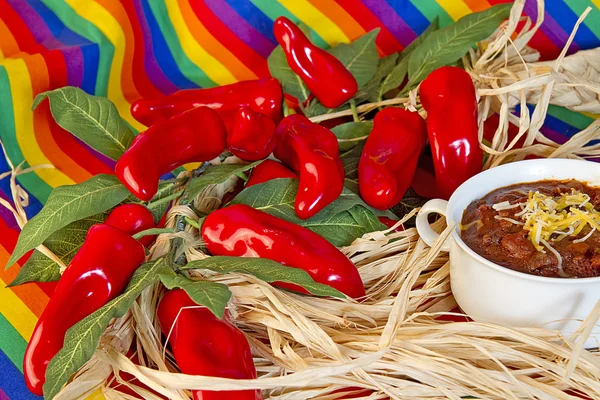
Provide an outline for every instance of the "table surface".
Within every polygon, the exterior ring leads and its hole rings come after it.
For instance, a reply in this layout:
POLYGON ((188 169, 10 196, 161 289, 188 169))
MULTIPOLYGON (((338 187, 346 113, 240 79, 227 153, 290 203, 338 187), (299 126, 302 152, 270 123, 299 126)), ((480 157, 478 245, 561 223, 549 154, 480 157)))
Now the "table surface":
MULTIPOLYGON (((19 182, 29 195, 28 216, 36 215, 54 187, 81 182, 95 174, 111 172, 114 163, 97 153, 56 125, 52 120, 46 103, 31 112, 31 103, 37 93, 67 85, 79 86, 89 93, 109 97, 116 105, 122 117, 137 131, 144 128, 129 115, 130 104, 138 98, 170 93, 182 88, 209 87, 268 75, 266 58, 276 44, 272 31, 273 20, 281 14, 308 25, 318 46, 326 47, 349 41, 375 28, 382 28, 376 43, 381 54, 388 54, 401 50, 419 35, 437 15, 441 26, 445 26, 465 15, 505 1, 489 0, 211 0, 189 2, 182 0, 44 0, 0 0, 0 137, 14 166, 25 160, 26 165, 52 164, 56 169, 43 169, 20 177, 19 182)), ((16 276, 28 255, 0 275, 0 400, 36 398, 25 387, 22 374, 23 354, 36 322, 54 288, 54 284, 28 284, 13 288, 4 288, 16 276)), ((530 43, 542 53, 544 59, 554 59, 559 53, 578 17, 588 5, 594 9, 579 31, 569 51, 597 47, 600 43, 600 0, 547 0, 544 24, 530 43)), ((543 131, 555 141, 562 142, 591 123, 597 116, 570 112, 559 107, 551 107, 543 131)), ((16 242, 19 230, 13 216, 0 206, 0 265, 4 265, 16 242)), ((11 199, 9 180, 0 179, 0 197, 11 199)), ((527 0, 526 13, 535 20, 537 16, 536 1, 527 0)), ((0 174, 9 169, 7 161, 0 156, 0 174)))

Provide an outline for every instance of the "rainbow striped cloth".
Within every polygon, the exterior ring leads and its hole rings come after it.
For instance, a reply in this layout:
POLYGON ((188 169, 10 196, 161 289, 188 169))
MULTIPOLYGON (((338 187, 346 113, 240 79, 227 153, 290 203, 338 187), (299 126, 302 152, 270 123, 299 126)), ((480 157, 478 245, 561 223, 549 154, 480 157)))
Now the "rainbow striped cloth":
MULTIPOLYGON (((79 86, 89 93, 108 97, 115 103, 120 113, 133 128, 139 130, 144 128, 129 115, 129 105, 138 98, 170 93, 180 88, 209 87, 268 75, 266 58, 276 44, 272 31, 273 20, 281 15, 308 25, 318 45, 326 47, 350 41, 377 27, 382 28, 376 42, 381 54, 388 54, 402 49, 418 36, 437 15, 442 27, 471 12, 480 11, 504 0, 137 0, 0 0, 0 136, 13 165, 26 161, 26 165, 52 164, 56 169, 39 169, 18 179, 29 195, 28 217, 36 214, 54 187, 80 182, 95 174, 112 171, 113 163, 58 127, 51 119, 47 103, 33 112, 29 109, 37 93, 67 85, 79 86)), ((3 288, 17 275, 18 265, 0 273, 0 400, 34 398, 25 387, 22 374, 23 354, 36 322, 53 290, 53 284, 29 284, 13 288, 3 288)), ((594 9, 580 29, 569 52, 600 46, 600 0, 547 0, 544 24, 531 43, 547 59, 556 58, 578 17, 588 5, 594 9)), ((543 132, 560 143, 591 123, 598 116, 574 113, 552 106, 543 132)), ((17 224, 11 214, 0 208, 0 265, 5 264, 18 236, 17 224)), ((0 180, 0 196, 5 199, 12 198, 7 178, 0 180)), ((527 1, 526 11, 533 19, 537 18, 535 0, 527 1)), ((10 169, 4 157, 0 157, 0 174, 10 169)), ((98 393, 89 398, 102 398, 98 393)))

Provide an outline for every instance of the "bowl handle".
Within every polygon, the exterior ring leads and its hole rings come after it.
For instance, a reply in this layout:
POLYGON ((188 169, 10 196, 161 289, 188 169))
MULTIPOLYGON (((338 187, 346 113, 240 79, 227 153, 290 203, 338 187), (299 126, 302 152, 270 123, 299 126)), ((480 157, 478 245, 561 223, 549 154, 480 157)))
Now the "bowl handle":
MULTIPOLYGON (((427 245, 432 246, 439 239, 440 235, 432 229, 428 219, 429 215, 433 213, 439 214, 445 217, 446 215, 448 202, 446 200, 438 199, 432 199, 423 205, 416 217, 416 227, 420 236, 427 245)), ((450 242, 446 241, 440 250, 447 252, 450 250, 450 242)))

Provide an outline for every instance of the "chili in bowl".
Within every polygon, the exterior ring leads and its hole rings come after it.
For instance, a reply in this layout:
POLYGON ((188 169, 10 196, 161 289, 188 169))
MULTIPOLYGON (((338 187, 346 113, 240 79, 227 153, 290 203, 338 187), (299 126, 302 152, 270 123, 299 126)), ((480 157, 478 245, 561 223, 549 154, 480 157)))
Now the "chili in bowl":
MULTIPOLYGON (((551 159, 539 159, 511 163, 485 171, 471 178, 457 189, 448 201, 434 199, 425 204, 417 217, 416 225, 422 239, 432 246, 440 236, 429 225, 428 216, 433 213, 443 214, 454 229, 442 249, 450 252, 450 273, 452 292, 460 308, 475 320, 517 327, 543 327, 560 330, 566 339, 573 334, 600 299, 600 164, 581 160, 551 159)), ((586 348, 597 347, 600 340, 600 323, 585 342, 586 348)))

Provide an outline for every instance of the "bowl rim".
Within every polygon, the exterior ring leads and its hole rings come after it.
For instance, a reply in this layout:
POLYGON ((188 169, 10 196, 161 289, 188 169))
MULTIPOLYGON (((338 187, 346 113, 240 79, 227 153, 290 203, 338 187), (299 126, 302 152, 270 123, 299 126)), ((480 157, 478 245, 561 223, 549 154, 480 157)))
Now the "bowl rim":
MULTIPOLYGON (((519 279, 524 279, 540 283, 549 284, 564 284, 571 285, 600 283, 600 276, 594 277, 573 278, 551 277, 540 276, 514 270, 500 265, 483 257, 470 248, 460 237, 458 223, 452 230, 451 236, 458 246, 470 256, 484 265, 497 271, 519 279)), ((449 200, 447 206, 453 205, 453 197, 461 194, 461 190, 475 177, 479 177, 497 169, 507 169, 518 168, 518 165, 529 164, 559 164, 594 165, 600 169, 600 164, 590 161, 584 160, 562 159, 536 159, 532 160, 524 160, 502 165, 482 172, 472 177, 457 188, 449 200)), ((549 177, 539 179, 534 182, 553 179, 549 177)), ((522 183, 532 182, 533 181, 524 181, 511 184, 512 185, 522 183)), ((447 218, 452 215, 448 207, 447 218)), ((505 186, 500 186, 490 191, 498 189, 505 186)), ((576 177, 570 179, 579 180, 576 177)), ((465 211, 461 209, 461 215, 465 211)))

